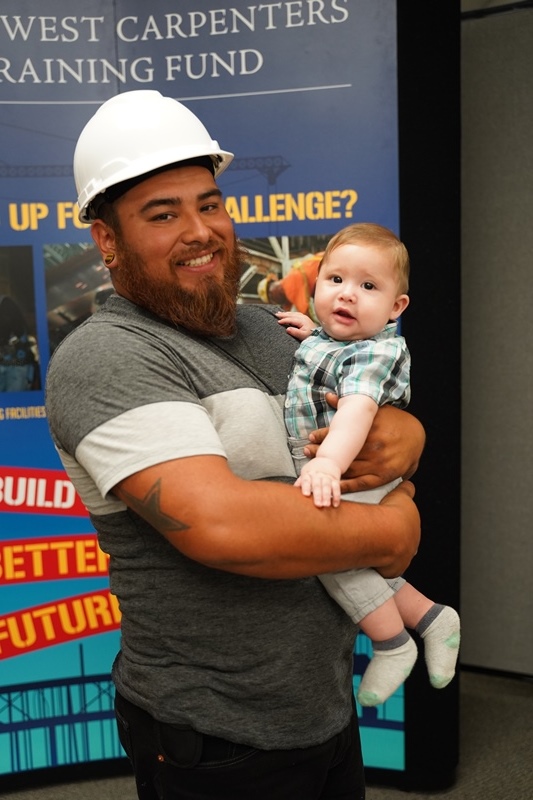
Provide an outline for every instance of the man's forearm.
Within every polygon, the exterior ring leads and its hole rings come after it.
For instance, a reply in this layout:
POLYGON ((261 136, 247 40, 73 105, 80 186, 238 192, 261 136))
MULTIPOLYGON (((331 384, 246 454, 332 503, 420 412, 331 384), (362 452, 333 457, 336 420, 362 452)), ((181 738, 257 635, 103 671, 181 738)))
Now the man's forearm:
POLYGON ((326 572, 374 566, 387 575, 398 575, 406 569, 418 547, 420 524, 416 507, 411 499, 413 488, 408 484, 392 493, 382 505, 342 503, 340 508, 319 509, 295 487, 269 482, 249 482, 238 478, 230 472, 224 459, 213 457, 197 457, 158 465, 123 481, 115 493, 154 527, 187 557, 217 569, 260 578, 301 578, 326 572))

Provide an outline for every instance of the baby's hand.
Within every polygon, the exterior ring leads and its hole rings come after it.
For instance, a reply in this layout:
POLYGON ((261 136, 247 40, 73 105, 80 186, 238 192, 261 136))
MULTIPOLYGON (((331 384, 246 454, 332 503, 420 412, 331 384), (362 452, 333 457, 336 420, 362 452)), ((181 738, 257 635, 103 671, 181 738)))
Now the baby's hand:
POLYGON ((276 315, 280 324, 286 326, 287 332, 295 338, 302 341, 310 335, 311 331, 318 326, 311 318, 300 312, 294 311, 278 311, 276 315))
POLYGON ((338 507, 341 501, 340 480, 340 469, 331 459, 318 456, 311 461, 305 464, 294 486, 299 486, 305 496, 312 496, 316 507, 338 507))

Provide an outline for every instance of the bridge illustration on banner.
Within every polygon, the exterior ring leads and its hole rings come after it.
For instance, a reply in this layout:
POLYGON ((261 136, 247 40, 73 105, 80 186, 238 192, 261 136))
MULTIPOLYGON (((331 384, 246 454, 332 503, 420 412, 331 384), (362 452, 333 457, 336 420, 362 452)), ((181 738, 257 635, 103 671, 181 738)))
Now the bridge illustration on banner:
POLYGON ((11 773, 125 757, 117 736, 114 712, 114 688, 109 675, 92 675, 0 687, 0 774, 11 773))
MULTIPOLYGON (((87 675, 76 676, 0 687, 0 775, 38 769, 125 757, 117 736, 114 713, 114 687, 109 674, 87 675)), ((378 708, 358 708, 360 724, 364 728, 379 730, 401 731, 403 727, 403 690, 401 689, 389 701, 378 708)), ((354 687, 368 662, 372 646, 365 636, 359 635, 354 653, 354 687)), ((84 658, 80 652, 81 664, 84 658)))

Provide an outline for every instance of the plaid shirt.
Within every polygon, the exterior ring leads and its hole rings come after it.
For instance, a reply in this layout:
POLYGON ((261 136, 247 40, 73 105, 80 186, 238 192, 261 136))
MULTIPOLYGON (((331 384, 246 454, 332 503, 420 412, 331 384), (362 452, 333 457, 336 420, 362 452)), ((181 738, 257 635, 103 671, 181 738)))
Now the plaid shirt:
POLYGON ((359 341, 337 341, 332 339, 320 328, 315 329, 311 335, 301 343, 295 355, 285 401, 285 422, 289 435, 296 438, 306 438, 312 430, 330 425, 335 410, 329 406, 325 398, 326 392, 334 392, 339 398, 351 394, 362 394, 370 396, 379 406, 388 403, 403 408, 407 407, 410 397, 409 373, 410 369, 410 356, 404 338, 397 335, 397 323, 390 323, 373 338, 359 341))

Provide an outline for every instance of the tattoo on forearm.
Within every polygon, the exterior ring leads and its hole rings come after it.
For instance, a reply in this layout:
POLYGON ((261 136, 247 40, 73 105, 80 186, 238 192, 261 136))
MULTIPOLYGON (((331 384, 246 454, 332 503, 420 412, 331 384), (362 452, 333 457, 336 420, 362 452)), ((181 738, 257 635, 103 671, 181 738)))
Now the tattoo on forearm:
POLYGON ((155 528, 163 533, 169 533, 182 530, 189 528, 187 524, 162 512, 160 505, 161 481, 159 478, 146 494, 144 498, 140 499, 121 489, 120 494, 125 503, 134 511, 151 524, 155 528))

